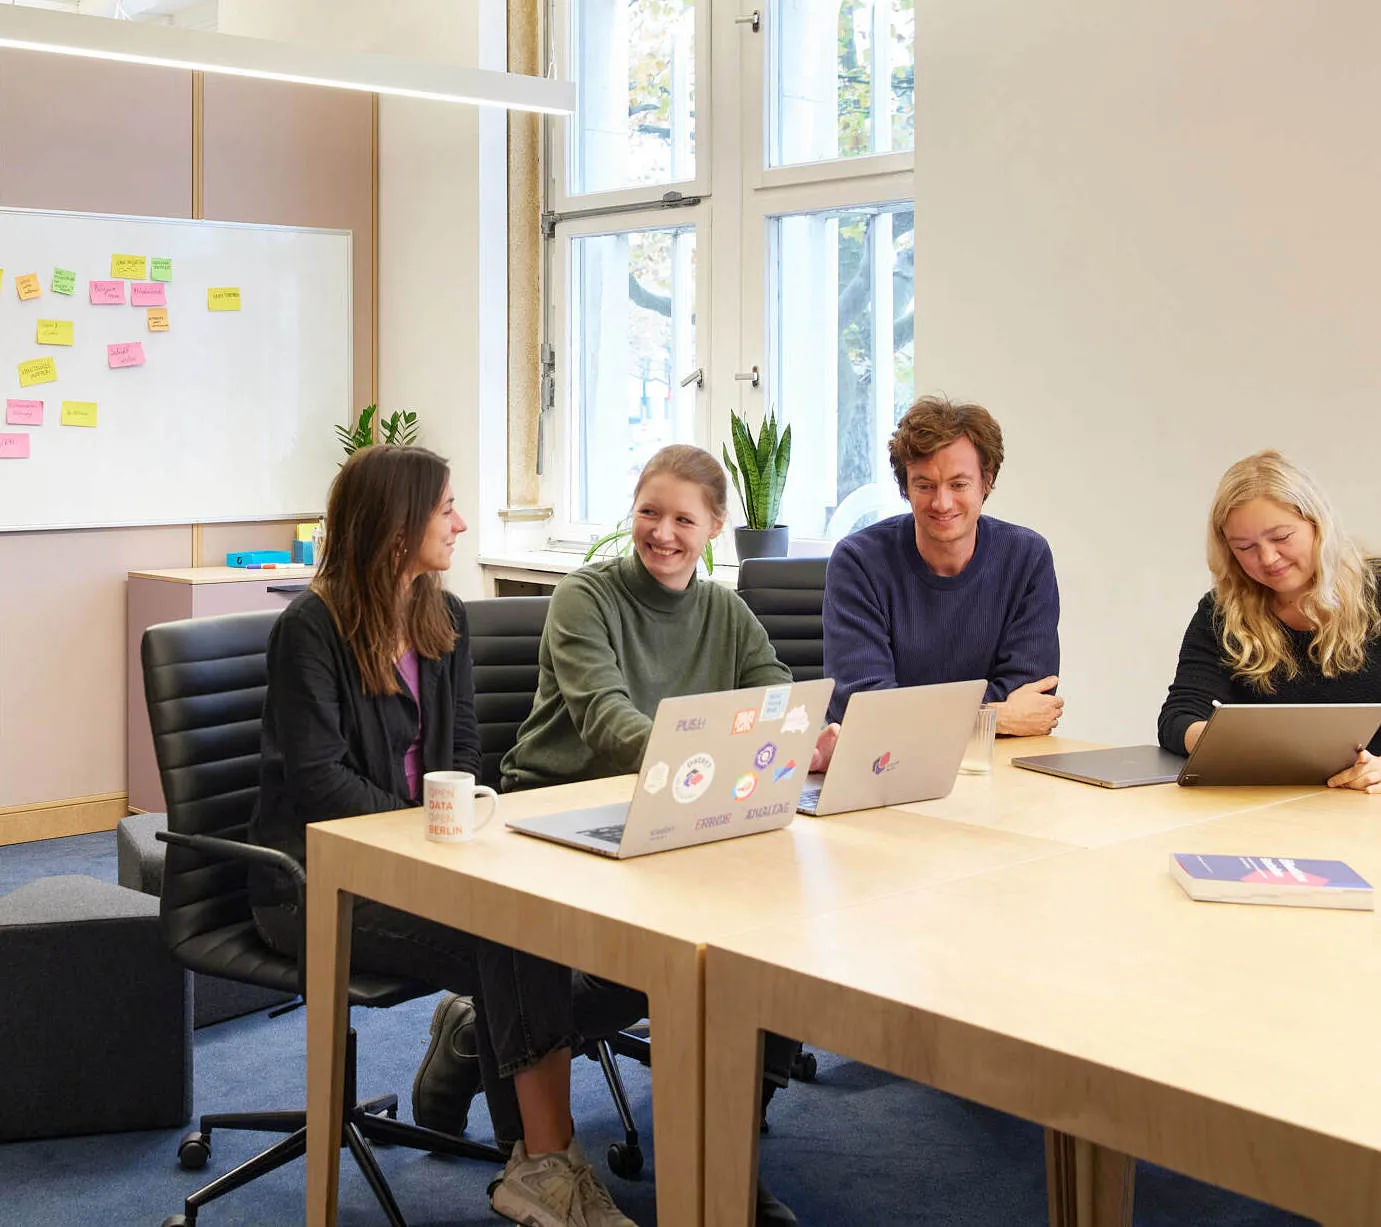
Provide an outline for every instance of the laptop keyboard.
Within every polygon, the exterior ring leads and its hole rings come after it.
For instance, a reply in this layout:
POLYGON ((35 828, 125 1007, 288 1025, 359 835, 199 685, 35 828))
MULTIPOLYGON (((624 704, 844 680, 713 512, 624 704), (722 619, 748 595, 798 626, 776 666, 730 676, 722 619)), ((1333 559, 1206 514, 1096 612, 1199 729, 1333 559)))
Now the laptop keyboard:
POLYGON ((579 831, 579 834, 596 840, 616 846, 620 846, 625 828, 623 824, 619 824, 579 831))
POLYGON ((802 790, 797 807, 797 811, 809 815, 815 815, 822 789, 821 785, 808 785, 802 790))

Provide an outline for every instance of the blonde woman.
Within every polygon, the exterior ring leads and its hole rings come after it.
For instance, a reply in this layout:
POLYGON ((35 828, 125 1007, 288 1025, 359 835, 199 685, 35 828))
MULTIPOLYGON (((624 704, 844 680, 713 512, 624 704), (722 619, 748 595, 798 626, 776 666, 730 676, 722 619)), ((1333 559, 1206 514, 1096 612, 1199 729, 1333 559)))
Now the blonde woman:
MULTIPOLYGON (((1220 703, 1340 703, 1381 701, 1381 620, 1377 597, 1378 560, 1370 558, 1342 532, 1327 501, 1310 476, 1276 451, 1263 451, 1231 465, 1221 480, 1210 516, 1207 557, 1215 586, 1202 600, 1184 636, 1176 674, 1159 717, 1159 739, 1164 748, 1184 754, 1193 750, 1216 701, 1220 703)), ((1329 779, 1328 785, 1381 793, 1381 732, 1350 767, 1329 779)))

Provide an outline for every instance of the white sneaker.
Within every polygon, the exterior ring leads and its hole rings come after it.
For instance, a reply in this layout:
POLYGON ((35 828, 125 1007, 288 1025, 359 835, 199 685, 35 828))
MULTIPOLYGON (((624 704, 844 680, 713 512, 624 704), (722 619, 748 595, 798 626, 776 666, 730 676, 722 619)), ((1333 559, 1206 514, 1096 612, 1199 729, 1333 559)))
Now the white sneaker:
POLYGON ((636 1227, 635 1223, 620 1213, 584 1158, 575 1142, 565 1151, 529 1157, 522 1141, 515 1145, 513 1154, 491 1196, 491 1205, 496 1212, 525 1227, 636 1227))

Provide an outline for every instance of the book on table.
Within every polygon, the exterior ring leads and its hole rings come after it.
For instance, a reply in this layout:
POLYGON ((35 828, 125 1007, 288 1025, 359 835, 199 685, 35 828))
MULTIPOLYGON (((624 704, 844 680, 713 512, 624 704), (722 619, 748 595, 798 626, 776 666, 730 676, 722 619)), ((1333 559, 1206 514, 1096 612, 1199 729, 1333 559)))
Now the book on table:
POLYGON ((1170 855, 1170 873, 1191 898, 1196 900, 1366 910, 1374 910, 1374 892, 1371 884, 1343 861, 1282 857, 1180 853, 1170 855))

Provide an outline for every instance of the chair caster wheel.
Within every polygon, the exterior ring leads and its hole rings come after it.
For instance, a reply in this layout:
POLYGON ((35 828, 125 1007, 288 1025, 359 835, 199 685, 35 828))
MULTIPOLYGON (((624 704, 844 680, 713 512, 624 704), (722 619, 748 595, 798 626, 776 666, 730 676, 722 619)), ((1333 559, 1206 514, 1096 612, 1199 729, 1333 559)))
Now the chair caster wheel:
POLYGON ((189 1218, 183 1214, 178 1214, 165 1218, 160 1227, 194 1227, 194 1220, 189 1218))
MULTIPOLYGON (((193 1171, 204 1168, 210 1156, 211 1150, 211 1140, 209 1135, 200 1131, 192 1131, 184 1136, 178 1147, 178 1160, 182 1170, 193 1171)), ((170 1227, 170 1223, 165 1223, 163 1227, 170 1227)))
POLYGON ((644 1160, 640 1146, 616 1142, 609 1146, 606 1157, 611 1172, 620 1178, 629 1180, 636 1179, 643 1170, 644 1160))
POLYGON ((802 1051, 793 1059, 790 1075, 792 1079, 808 1083, 816 1081, 818 1067, 817 1059, 814 1053, 802 1051))

